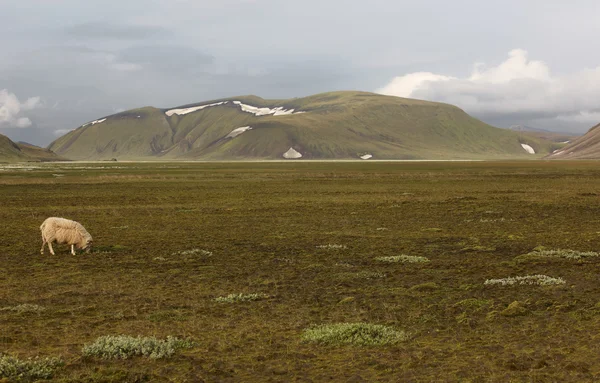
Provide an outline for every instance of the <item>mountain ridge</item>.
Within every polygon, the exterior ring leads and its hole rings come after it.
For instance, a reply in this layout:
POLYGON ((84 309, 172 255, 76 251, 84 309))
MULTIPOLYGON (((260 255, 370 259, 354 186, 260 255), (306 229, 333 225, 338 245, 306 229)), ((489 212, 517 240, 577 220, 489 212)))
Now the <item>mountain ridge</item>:
POLYGON ((591 159, 600 159, 600 123, 591 128, 583 135, 577 138, 563 147, 554 151, 545 157, 548 159, 574 159, 578 160, 591 159))
POLYGON ((68 158, 79 160, 97 160, 110 158, 156 160, 222 160, 283 159, 290 148, 301 154, 301 159, 356 159, 370 154, 375 159, 449 159, 532 158, 520 144, 526 144, 535 149, 536 157, 550 152, 553 143, 529 134, 492 127, 470 116, 462 110, 453 105, 353 91, 338 91, 318 94, 301 98, 266 100, 254 95, 232 97, 187 104, 172 108, 143 107, 126 111, 91 121, 55 140, 48 148, 68 158))
POLYGON ((23 142, 16 143, 11 140, 7 136, 0 134, 0 162, 27 162, 54 161, 64 161, 65 159, 57 155, 49 149, 23 142))

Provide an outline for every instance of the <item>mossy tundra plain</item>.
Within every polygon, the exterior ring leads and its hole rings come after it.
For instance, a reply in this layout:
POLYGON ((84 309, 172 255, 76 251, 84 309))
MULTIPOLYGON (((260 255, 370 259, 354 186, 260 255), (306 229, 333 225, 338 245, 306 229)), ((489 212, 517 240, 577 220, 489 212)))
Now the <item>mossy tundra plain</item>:
POLYGON ((600 257, 594 256, 600 247, 600 163, 529 161, 525 162, 410 162, 76 163, 0 165, 0 381, 48 379, 60 382, 267 382, 373 382, 579 382, 600 380, 600 257), (94 237, 94 250, 89 254, 69 255, 67 245, 55 246, 57 256, 41 255, 40 223, 50 215, 79 220, 94 237), (106 352, 83 353, 100 339, 126 339, 132 357, 98 357, 106 352), (41 373, 13 375, 38 361, 41 373), (137 351, 136 339, 162 349, 137 351), (578 257, 555 254, 586 254, 578 257))

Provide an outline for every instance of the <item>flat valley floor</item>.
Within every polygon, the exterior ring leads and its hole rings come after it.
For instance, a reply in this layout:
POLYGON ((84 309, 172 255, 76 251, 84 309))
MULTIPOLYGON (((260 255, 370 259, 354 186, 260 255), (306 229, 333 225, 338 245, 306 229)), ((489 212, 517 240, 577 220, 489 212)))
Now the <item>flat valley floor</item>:
POLYGON ((54 382, 325 382, 579 382, 600 380, 600 259, 594 251, 600 251, 600 162, 404 162, 176 163, 75 163, 0 165, 0 354, 24 361, 37 357, 61 358, 63 364, 53 371, 54 382), (170 358, 105 359, 82 355, 82 348, 105 335, 176 337, 193 341, 193 347, 179 350, 170 358), (321 325, 358 322, 386 326, 407 333, 407 340, 385 345, 363 345, 311 342, 304 337, 306 329, 321 325), (40 223, 49 216, 60 216, 81 222, 94 238, 95 249, 89 254, 69 255, 67 245, 55 245, 56 255, 41 255, 40 223), (254 296, 256 301, 217 300, 230 294, 254 296), (402 262, 413 258, 424 262, 402 262))

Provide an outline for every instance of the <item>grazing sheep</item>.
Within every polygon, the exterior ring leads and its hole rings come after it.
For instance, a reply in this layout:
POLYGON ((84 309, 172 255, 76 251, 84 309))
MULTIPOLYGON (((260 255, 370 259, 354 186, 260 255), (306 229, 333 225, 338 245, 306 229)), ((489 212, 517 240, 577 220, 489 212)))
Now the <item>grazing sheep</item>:
POLYGON ((55 255, 52 246, 52 242, 56 242, 58 244, 67 244, 71 245, 71 253, 75 256, 75 246, 79 249, 84 249, 88 254, 91 249, 92 243, 92 237, 82 225, 75 221, 57 217, 49 217, 44 221, 40 227, 43 242, 41 250, 41 254, 44 254, 44 246, 47 244, 52 255, 55 255))

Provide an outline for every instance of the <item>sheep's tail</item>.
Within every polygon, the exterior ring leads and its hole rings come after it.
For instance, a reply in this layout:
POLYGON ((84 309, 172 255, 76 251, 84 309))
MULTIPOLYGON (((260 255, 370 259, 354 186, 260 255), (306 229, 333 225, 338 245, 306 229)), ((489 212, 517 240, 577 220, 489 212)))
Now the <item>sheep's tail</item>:
POLYGON ((47 222, 45 221, 41 224, 40 229, 42 232, 43 232, 47 222))

